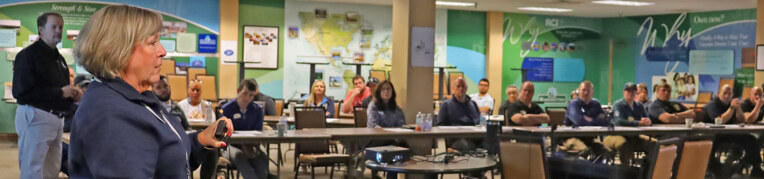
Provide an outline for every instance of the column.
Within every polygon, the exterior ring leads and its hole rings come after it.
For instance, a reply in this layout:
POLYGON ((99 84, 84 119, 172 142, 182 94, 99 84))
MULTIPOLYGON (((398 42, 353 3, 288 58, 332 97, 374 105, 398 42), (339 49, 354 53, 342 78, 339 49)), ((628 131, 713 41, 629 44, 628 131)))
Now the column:
POLYGON ((490 82, 489 95, 494 98, 494 110, 493 114, 498 114, 498 110, 500 106, 504 101, 502 100, 505 95, 505 91, 506 87, 502 86, 503 37, 503 12, 492 11, 486 13, 486 24, 487 28, 486 45, 486 77, 490 82))
MULTIPOLYGON (((220 27, 219 42, 226 41, 237 41, 239 30, 238 26, 239 16, 239 0, 220 0, 220 27)), ((237 65, 226 65, 220 64, 218 67, 218 93, 219 98, 236 98, 236 90, 238 82, 238 70, 237 65)), ((239 53, 241 53, 242 49, 238 49, 239 53)), ((218 59, 222 59, 221 55, 218 59)), ((223 55, 222 52, 218 54, 223 55)), ((220 46, 218 49, 222 49, 220 46)))

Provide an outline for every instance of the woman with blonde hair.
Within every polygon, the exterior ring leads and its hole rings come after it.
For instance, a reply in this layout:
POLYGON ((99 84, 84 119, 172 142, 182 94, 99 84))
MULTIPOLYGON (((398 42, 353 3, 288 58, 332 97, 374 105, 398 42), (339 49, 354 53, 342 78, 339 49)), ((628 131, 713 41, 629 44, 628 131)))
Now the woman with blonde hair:
POLYGON ((305 101, 303 106, 316 107, 324 107, 326 110, 326 117, 330 118, 334 116, 335 110, 333 101, 325 96, 325 83, 320 80, 315 80, 311 88, 311 93, 305 101))
MULTIPOLYGON (((168 113, 154 93, 148 90, 152 84, 158 82, 162 56, 166 56, 166 51, 159 42, 159 33, 162 27, 162 19, 160 15, 149 10, 125 5, 109 5, 94 13, 81 30, 73 50, 78 63, 97 78, 89 85, 88 92, 83 97, 72 124, 70 142, 70 177, 75 178, 189 178, 192 170, 198 166, 198 157, 206 154, 209 150, 204 147, 221 147, 227 144, 213 137, 218 123, 214 123, 202 131, 186 134, 178 119, 168 113)), ((233 132, 232 122, 226 118, 221 118, 227 128, 227 137, 233 132)))

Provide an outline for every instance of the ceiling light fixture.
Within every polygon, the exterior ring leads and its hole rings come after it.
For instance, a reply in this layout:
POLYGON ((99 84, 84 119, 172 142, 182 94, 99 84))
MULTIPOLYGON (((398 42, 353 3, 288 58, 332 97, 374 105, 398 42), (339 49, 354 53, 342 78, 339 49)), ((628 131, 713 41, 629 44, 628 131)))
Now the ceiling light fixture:
POLYGON ((646 6, 652 5, 656 4, 652 2, 647 2, 631 1, 613 0, 599 0, 597 1, 592 1, 592 3, 601 4, 611 5, 630 6, 646 6))
POLYGON ((574 11, 571 9, 557 8, 539 7, 520 7, 519 10, 536 11, 553 12, 569 12, 574 11))
POLYGON ((444 6, 448 6, 465 7, 476 7, 476 3, 474 2, 464 2, 446 1, 436 1, 436 5, 444 6))

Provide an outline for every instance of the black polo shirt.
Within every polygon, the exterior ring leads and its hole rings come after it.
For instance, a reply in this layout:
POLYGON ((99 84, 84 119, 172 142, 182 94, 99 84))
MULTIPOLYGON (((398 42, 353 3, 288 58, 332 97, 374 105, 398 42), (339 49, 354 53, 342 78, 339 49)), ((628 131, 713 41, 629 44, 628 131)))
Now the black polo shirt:
POLYGON ((517 102, 511 104, 508 109, 507 114, 505 114, 505 119, 508 123, 508 124, 512 126, 516 126, 519 124, 514 123, 511 119, 512 116, 519 113, 522 114, 541 114, 546 112, 538 105, 532 102, 530 106, 528 106, 519 101, 515 101, 517 102))
POLYGON ((17 55, 14 64, 12 93, 17 100, 18 104, 26 105, 30 105, 43 110, 67 111, 72 108, 73 102, 72 98, 64 98, 61 88, 70 84, 68 67, 62 55, 55 48, 51 48, 41 40, 38 41, 20 51, 17 55))
MULTIPOLYGON (((756 104, 749 99, 745 99, 740 105, 743 112, 752 112, 755 107, 756 104)), ((764 111, 763 113, 760 109, 759 115, 756 117, 755 121, 761 121, 764 116, 764 111)))
POLYGON ((664 124, 663 122, 659 120, 660 113, 661 114, 665 112, 671 114, 673 114, 681 112, 688 110, 688 108, 681 104, 681 103, 669 101, 653 100, 655 101, 650 102, 648 109, 648 115, 651 120, 652 124, 664 124))

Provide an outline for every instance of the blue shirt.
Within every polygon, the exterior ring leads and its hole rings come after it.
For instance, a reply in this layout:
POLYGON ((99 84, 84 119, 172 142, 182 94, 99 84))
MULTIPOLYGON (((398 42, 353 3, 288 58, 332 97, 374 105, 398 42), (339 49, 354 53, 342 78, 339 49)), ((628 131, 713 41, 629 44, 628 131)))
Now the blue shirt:
POLYGON ((329 114, 325 117, 330 118, 332 118, 333 117, 335 113, 334 102, 328 98, 326 97, 325 96, 319 105, 314 105, 313 103, 309 104, 308 108, 309 107, 313 107, 318 106, 324 107, 329 114))
POLYGON ((576 98, 569 103, 567 110, 566 116, 565 125, 588 126, 608 126, 610 122, 607 117, 601 117, 599 116, 605 113, 597 99, 593 99, 587 104, 583 102, 580 98, 576 98), (585 116, 592 118, 592 122, 584 120, 584 115, 585 116))
POLYGON ((453 97, 450 99, 444 101, 441 105, 439 111, 437 125, 440 126, 468 126, 475 125, 479 124, 480 116, 477 105, 474 101, 471 100, 469 96, 465 96, 465 102, 459 102, 453 97))
POLYGON ((198 165, 196 158, 207 155, 206 150, 199 143, 197 139, 197 133, 186 134, 179 121, 174 115, 170 115, 151 91, 145 91, 140 93, 122 79, 117 78, 112 80, 104 80, 92 82, 83 97, 72 122, 69 156, 71 178, 188 178, 188 170, 193 171, 198 165))
POLYGON ((245 112, 242 112, 237 102, 238 98, 223 105, 222 109, 223 111, 223 116, 224 116, 232 120, 234 130, 254 130, 261 131, 263 126, 264 119, 263 112, 263 108, 254 102, 250 102, 247 106, 245 112))
POLYGON ((638 126, 641 119, 648 117, 647 113, 643 104, 639 102, 635 101, 633 102, 633 106, 629 106, 627 102, 623 99, 620 99, 613 104, 613 124, 620 126, 638 126))

